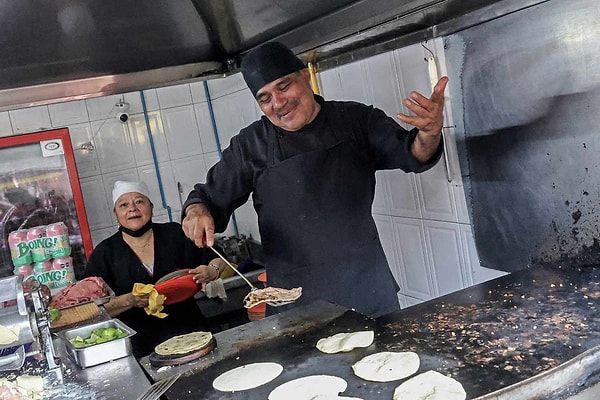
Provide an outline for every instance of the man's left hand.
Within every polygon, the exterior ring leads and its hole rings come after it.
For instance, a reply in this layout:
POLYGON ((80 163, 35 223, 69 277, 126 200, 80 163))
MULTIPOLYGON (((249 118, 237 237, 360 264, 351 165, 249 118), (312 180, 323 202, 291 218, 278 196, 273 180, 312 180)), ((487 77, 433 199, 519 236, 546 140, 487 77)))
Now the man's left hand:
POLYGON ((410 116, 400 113, 397 116, 399 120, 408 124, 415 126, 419 131, 416 139, 413 144, 412 153, 420 162, 426 162, 435 152, 441 139, 441 133, 443 125, 444 92, 448 81, 448 77, 442 77, 437 83, 430 98, 425 97, 419 93, 414 91, 410 93, 410 97, 404 100, 403 104, 416 115, 410 116))

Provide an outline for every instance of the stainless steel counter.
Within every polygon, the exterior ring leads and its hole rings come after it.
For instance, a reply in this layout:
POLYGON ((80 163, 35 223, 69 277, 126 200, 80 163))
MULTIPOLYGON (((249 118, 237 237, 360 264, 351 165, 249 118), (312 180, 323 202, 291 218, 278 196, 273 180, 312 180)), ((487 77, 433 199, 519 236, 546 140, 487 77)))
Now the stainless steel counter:
MULTIPOLYGON (((85 368, 81 368, 76 364, 67 356, 64 345, 58 337, 55 341, 55 347, 58 354, 64 367, 65 383, 85 388, 90 391, 95 392, 95 400, 131 400, 136 399, 152 385, 137 360, 132 356, 130 356, 91 367, 85 368)), ((75 400, 71 395, 70 400, 75 400)))
MULTIPOLYGON (((47 396, 43 400, 130 400, 137 399, 151 384, 140 365, 134 357, 130 356, 87 368, 81 368, 67 356, 64 344, 59 338, 55 338, 54 342, 56 353, 63 368, 64 385, 54 385, 46 390, 47 396)), ((0 377, 14 380, 16 376, 24 374, 44 376, 45 386, 49 383, 45 361, 40 361, 33 357, 28 357, 20 370, 6 371, 0 372, 0 377)))

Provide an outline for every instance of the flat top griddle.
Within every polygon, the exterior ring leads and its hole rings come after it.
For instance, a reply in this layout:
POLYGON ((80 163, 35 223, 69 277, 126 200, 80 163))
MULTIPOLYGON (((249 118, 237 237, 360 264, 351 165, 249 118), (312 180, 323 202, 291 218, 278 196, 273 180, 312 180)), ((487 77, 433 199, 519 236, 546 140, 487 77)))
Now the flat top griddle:
POLYGON ((600 345, 600 319, 597 314, 600 303, 600 269, 592 266, 574 269, 539 267, 528 269, 378 318, 372 319, 327 303, 316 303, 216 334, 219 347, 203 359, 165 371, 158 371, 142 361, 142 365, 153 379, 157 380, 171 374, 184 373, 165 395, 169 399, 264 399, 276 386, 295 378, 316 374, 331 374, 347 379, 348 388, 342 395, 374 399, 391 399, 394 390, 402 381, 383 383, 367 382, 355 377, 350 366, 365 356, 380 351, 416 351, 422 360, 419 371, 436 370, 461 382, 469 399, 475 398, 538 375, 600 345), (212 381, 224 371, 249 363, 266 361, 279 362, 285 367, 283 373, 273 381, 258 388, 236 393, 223 393, 212 389, 212 381), (317 340, 336 333, 369 329, 375 330, 375 343, 368 348, 334 355, 321 353, 315 347, 317 340))

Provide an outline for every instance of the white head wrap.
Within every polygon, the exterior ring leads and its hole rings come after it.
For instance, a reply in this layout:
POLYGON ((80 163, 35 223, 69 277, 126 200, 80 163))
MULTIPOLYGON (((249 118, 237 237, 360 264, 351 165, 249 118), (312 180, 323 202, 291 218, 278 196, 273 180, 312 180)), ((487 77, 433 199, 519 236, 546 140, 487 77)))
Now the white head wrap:
POLYGON ((150 199, 148 186, 143 182, 136 182, 116 181, 113 187, 112 194, 113 204, 115 204, 120 196, 126 193, 134 192, 139 193, 145 196, 150 199))

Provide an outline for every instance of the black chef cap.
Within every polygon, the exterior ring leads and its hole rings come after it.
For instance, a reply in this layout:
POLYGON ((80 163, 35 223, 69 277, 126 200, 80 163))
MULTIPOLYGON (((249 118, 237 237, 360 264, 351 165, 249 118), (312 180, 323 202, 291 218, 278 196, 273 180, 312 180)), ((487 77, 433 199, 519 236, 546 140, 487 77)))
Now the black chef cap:
POLYGON ((269 42, 249 52, 243 59, 241 65, 242 74, 247 85, 255 97, 257 93, 264 85, 284 76, 289 74, 306 68, 302 61, 288 48, 284 45, 278 42, 269 42))

